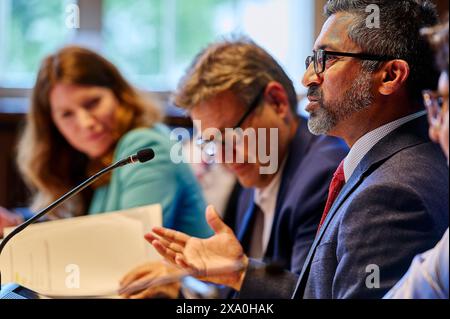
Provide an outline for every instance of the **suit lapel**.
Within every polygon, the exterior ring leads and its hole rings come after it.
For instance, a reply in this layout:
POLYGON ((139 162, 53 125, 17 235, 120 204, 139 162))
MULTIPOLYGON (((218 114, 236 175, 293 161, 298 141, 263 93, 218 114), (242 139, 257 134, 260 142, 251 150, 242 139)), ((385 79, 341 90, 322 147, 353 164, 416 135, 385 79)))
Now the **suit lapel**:
POLYGON ((429 142, 428 133, 428 125, 426 117, 424 116, 407 123, 394 131, 384 138, 370 150, 362 160, 349 180, 343 188, 330 210, 320 230, 315 239, 306 259, 294 292, 293 298, 301 298, 304 292, 309 273, 309 271, 316 249, 319 244, 331 221, 336 214, 338 210, 348 197, 359 185, 363 180, 385 161, 397 153, 407 148, 424 143, 429 142))
POLYGON ((271 234, 266 252, 266 255, 273 255, 274 245, 274 240, 276 231, 277 221, 282 211, 292 178, 295 172, 302 161, 306 152, 309 148, 313 137, 309 131, 307 125, 307 121, 303 117, 299 117, 299 122, 296 134, 291 142, 289 146, 289 152, 284 169, 282 173, 282 177, 280 187, 278 191, 274 217, 271 234))
POLYGON ((295 299, 300 298, 299 294, 302 293, 303 294, 309 272, 309 269, 315 253, 315 251, 323 236, 329 224, 339 208, 345 200, 357 186, 362 179, 362 174, 353 174, 351 179, 347 182, 341 191, 336 200, 333 204, 324 222, 311 247, 309 251, 303 267, 298 280, 296 288, 294 292, 293 298, 295 299))

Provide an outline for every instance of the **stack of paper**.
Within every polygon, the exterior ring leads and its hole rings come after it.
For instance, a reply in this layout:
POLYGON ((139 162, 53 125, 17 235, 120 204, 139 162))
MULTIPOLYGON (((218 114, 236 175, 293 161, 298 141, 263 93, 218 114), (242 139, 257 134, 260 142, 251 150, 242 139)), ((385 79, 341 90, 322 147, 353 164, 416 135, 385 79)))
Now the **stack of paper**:
MULTIPOLYGON (((0 266, 3 283, 14 282, 45 295, 59 297, 103 297, 116 295, 119 285, 119 281, 124 275, 135 267, 147 261, 160 260, 159 256, 152 246, 146 242, 143 236, 155 226, 162 226, 162 212, 160 204, 149 206, 114 212, 41 223, 30 226, 11 240, 7 245, 0 259, 0 266)), ((8 228, 5 233, 11 232, 8 228)))

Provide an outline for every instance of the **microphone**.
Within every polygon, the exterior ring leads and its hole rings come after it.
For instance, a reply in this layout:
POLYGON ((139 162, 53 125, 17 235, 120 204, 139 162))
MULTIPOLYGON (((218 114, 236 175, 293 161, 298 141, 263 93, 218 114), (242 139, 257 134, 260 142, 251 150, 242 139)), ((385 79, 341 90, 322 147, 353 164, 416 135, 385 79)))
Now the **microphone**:
MULTIPOLYGON (((40 211, 35 215, 17 227, 0 242, 0 255, 8 242, 16 235, 48 213, 52 210, 60 205, 67 200, 71 198, 86 188, 105 174, 117 168, 133 163, 144 163, 153 159, 155 155, 153 149, 149 148, 138 151, 137 153, 110 165, 89 178, 65 194, 45 208, 40 211)), ((0 272, 0 293, 2 288, 1 283, 1 269, 0 272)))
POLYGON ((129 157, 119 161, 113 165, 114 167, 115 168, 123 166, 132 163, 138 163, 136 162, 144 163, 149 161, 153 159, 155 155, 153 149, 145 149, 138 151, 137 154, 129 156, 129 157))

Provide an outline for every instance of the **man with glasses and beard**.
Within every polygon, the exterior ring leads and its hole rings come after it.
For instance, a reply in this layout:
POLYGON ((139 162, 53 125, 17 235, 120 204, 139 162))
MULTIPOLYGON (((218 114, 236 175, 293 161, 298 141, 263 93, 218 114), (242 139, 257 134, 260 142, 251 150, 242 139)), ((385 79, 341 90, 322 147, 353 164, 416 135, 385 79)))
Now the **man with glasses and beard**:
POLYGON ((211 209, 207 209, 207 221, 215 232, 214 236, 206 240, 197 239, 172 230, 157 228, 147 237, 156 249, 169 261, 188 271, 212 282, 226 284, 240 291, 240 298, 381 298, 393 287, 407 270, 415 255, 431 248, 439 241, 448 227, 448 171, 445 158, 439 148, 429 139, 427 118, 422 99, 421 91, 436 85, 438 75, 431 46, 419 33, 420 29, 437 24, 436 9, 429 0, 329 0, 325 7, 327 19, 314 46, 314 54, 307 59, 307 69, 302 82, 308 89, 309 130, 315 134, 324 134, 343 138, 351 149, 333 177, 326 206, 314 241, 299 276, 289 272, 273 275, 264 270, 264 265, 247 257, 230 229, 226 227, 211 209), (380 28, 368 28, 366 7, 376 5, 380 10, 380 28), (213 272, 219 265, 228 271, 213 272))

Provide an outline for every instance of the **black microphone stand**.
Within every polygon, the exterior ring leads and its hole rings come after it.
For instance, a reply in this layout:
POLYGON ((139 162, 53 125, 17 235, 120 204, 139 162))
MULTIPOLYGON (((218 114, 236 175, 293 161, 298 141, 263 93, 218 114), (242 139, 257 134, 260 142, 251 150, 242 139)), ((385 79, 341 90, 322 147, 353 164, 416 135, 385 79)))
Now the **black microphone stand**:
MULTIPOLYGON (((19 233, 23 230, 30 225, 34 223, 65 201, 73 197, 86 188, 94 182, 103 175, 117 168, 131 163, 144 162, 152 159, 154 155, 153 150, 149 149, 140 151, 135 155, 131 156, 125 159, 119 161, 105 168, 83 182, 76 187, 65 194, 57 200, 45 208, 40 211, 34 216, 18 226, 1 241, 0 246, 0 255, 6 245, 15 235, 19 233)), ((1 268, 0 271, 0 293, 2 288, 1 268)))

